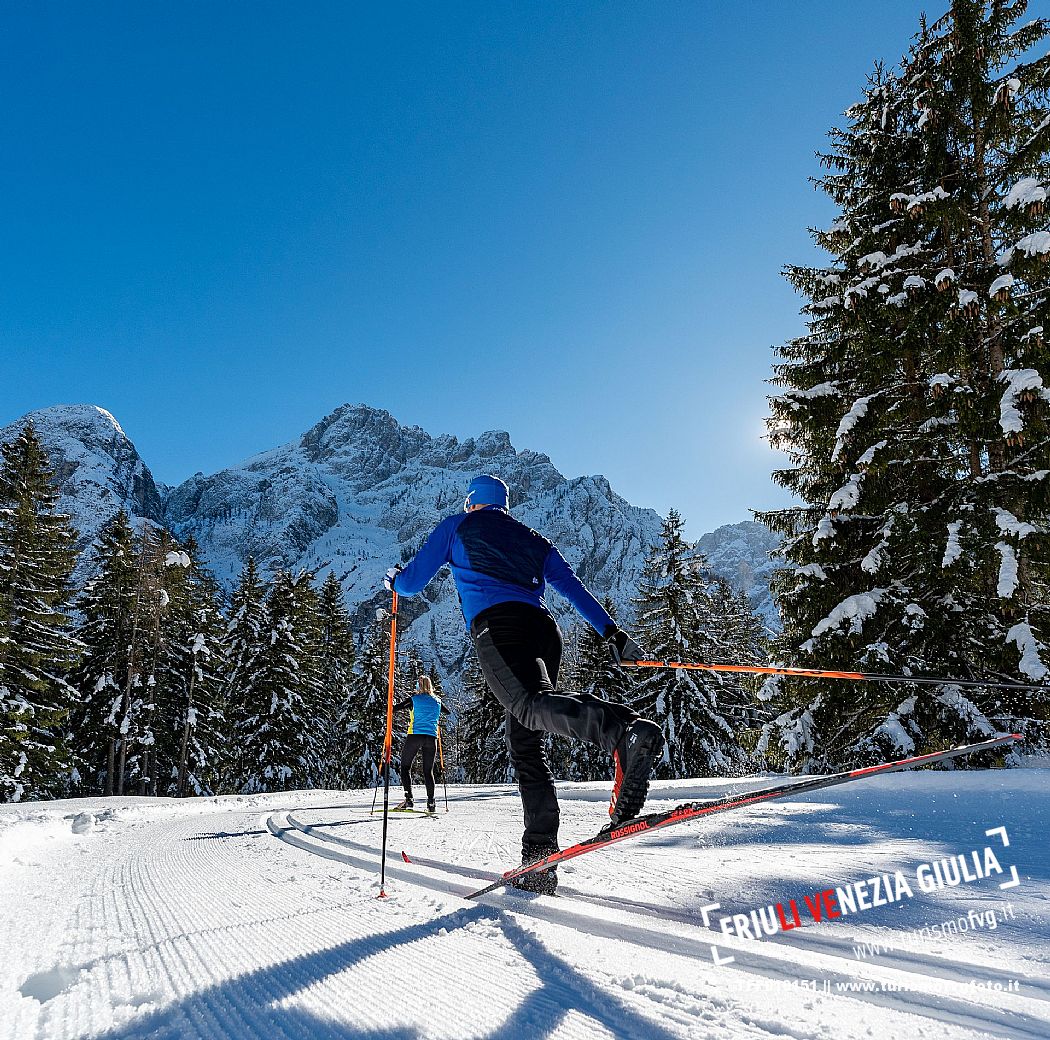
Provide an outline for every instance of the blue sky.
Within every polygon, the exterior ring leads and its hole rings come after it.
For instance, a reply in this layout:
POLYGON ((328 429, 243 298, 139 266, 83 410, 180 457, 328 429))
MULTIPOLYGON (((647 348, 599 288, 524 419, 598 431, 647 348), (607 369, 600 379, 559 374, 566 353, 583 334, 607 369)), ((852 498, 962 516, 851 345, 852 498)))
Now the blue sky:
POLYGON ((0 7, 0 130, 5 146, 0 171, 0 424, 49 403, 92 402, 112 410, 162 482, 215 470, 295 437, 342 402, 366 402, 438 434, 507 429, 516 445, 546 452, 567 476, 601 472, 632 502, 683 511, 692 535, 787 500, 768 478, 777 460, 760 439, 772 345, 801 331, 797 300, 779 273, 783 264, 813 258, 805 227, 831 219, 829 204, 808 184, 827 130, 858 95, 874 59, 897 60, 917 25, 920 5, 900 0, 513 4, 9 2, 0 7))

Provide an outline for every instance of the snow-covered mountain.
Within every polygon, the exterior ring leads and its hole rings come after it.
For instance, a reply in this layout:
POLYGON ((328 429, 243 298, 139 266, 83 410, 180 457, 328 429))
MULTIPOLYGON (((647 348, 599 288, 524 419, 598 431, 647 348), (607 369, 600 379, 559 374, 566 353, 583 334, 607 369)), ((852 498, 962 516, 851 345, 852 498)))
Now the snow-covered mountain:
MULTIPOLYGON (((80 552, 94 542, 101 528, 122 507, 131 515, 159 523, 164 523, 164 506, 161 492, 148 468, 112 414, 102 408, 88 405, 60 405, 34 411, 0 429, 0 444, 16 439, 29 419, 46 447, 62 493, 60 508, 71 515, 78 534, 77 547, 80 552)), ((82 557, 81 570, 90 566, 90 560, 82 557)))
POLYGON ((754 608, 763 618, 770 630, 777 631, 781 628, 780 617, 771 596, 769 583, 777 563, 769 557, 780 545, 781 537, 757 521, 744 521, 735 524, 724 525, 701 537, 697 544, 707 558, 713 571, 728 580, 738 592, 746 592, 754 608))
MULTIPOLYGON (((198 474, 172 491, 166 499, 166 521, 178 536, 194 535, 208 563, 224 583, 232 581, 249 552, 266 568, 280 566, 332 569, 362 616, 387 600, 380 581, 387 566, 410 557, 437 521, 461 508, 466 485, 480 471, 501 476, 511 486, 514 515, 556 540, 591 587, 626 607, 640 575, 647 549, 657 536, 661 519, 655 511, 630 505, 600 476, 566 479, 544 454, 513 448, 507 433, 490 432, 462 441, 448 435, 433 437, 419 427, 403 427, 387 412, 361 405, 346 405, 326 417, 299 439, 209 477, 198 474)), ((451 578, 447 576, 404 605, 413 624, 408 639, 434 645, 445 664, 458 660, 463 650, 463 627, 451 578)))
MULTIPOLYGON (((331 569, 339 577, 361 625, 386 598, 380 581, 387 566, 410 557, 437 521, 460 508, 468 479, 480 472, 494 472, 510 484, 515 515, 554 539, 597 595, 610 595, 627 618, 648 548, 657 540, 661 520, 654 510, 633 506, 616 494, 602 475, 566 479, 544 454, 514 448, 505 432, 490 432, 462 441, 451 435, 434 437, 418 427, 403 427, 388 412, 362 405, 344 405, 295 440, 210 476, 199 473, 173 489, 158 487, 144 461, 109 412, 86 404, 38 410, 0 431, 0 440, 10 440, 29 417, 52 455, 63 495, 62 507, 70 512, 85 544, 93 540, 102 524, 122 506, 133 516, 166 525, 180 537, 194 536, 209 567, 228 588, 251 553, 265 570, 278 567, 331 569)), ((755 522, 721 527, 700 540, 714 570, 747 591, 770 622, 776 619, 765 581, 775 536, 755 522)), ((431 644, 447 667, 459 661, 464 647, 462 623, 451 578, 446 575, 420 596, 403 602, 408 644, 431 644)))

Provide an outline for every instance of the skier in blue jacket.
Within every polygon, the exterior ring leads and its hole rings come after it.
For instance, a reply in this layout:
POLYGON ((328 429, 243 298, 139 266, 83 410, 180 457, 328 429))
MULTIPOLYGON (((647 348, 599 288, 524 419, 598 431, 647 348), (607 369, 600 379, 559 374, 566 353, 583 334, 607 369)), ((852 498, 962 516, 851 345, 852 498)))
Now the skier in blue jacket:
MULTIPOLYGON (((609 812, 613 827, 637 816, 645 802, 652 765, 663 748, 661 729, 625 706, 591 696, 556 689, 562 650, 562 636, 543 599, 547 584, 557 590, 598 633, 608 640, 616 660, 644 659, 643 651, 616 625, 550 541, 509 515, 507 485, 494 476, 482 475, 470 482, 463 512, 441 521, 409 564, 389 569, 384 585, 404 595, 417 594, 446 565, 451 567, 467 626, 489 689, 506 711, 507 742, 524 808, 523 863, 530 863, 558 850, 559 811, 553 777, 543 752, 543 732, 551 732, 596 743, 613 755, 615 778, 609 812)), ((522 876, 517 885, 531 890, 553 893, 558 882, 554 868, 522 876)))
POLYGON ((393 811, 413 810, 414 806, 413 793, 411 783, 411 770, 416 756, 421 755, 424 783, 427 794, 427 813, 436 813, 435 786, 434 772, 437 754, 437 742, 442 705, 429 676, 421 676, 417 682, 417 693, 393 705, 395 711, 411 710, 408 731, 402 752, 400 770, 406 798, 393 811))

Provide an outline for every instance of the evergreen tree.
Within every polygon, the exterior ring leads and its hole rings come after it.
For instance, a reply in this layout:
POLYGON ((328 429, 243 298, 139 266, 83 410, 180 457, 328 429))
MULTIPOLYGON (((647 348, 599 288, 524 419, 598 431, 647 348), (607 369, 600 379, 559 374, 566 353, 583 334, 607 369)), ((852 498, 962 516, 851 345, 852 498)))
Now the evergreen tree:
POLYGON ((257 674, 250 690, 251 700, 245 705, 250 713, 243 721, 241 738, 242 790, 247 793, 290 790, 312 786, 317 757, 314 721, 310 709, 317 697, 313 682, 313 670, 307 664, 310 633, 302 621, 304 600, 308 597, 309 575, 280 571, 275 575, 266 599, 260 651, 256 660, 257 674))
POLYGON ((222 790, 243 789, 253 768, 245 755, 245 746, 250 732, 254 732, 256 720, 264 707, 260 664, 266 636, 265 588, 253 556, 246 559, 231 599, 229 619, 225 638, 227 675, 223 700, 225 704, 228 729, 233 737, 225 770, 220 780, 222 790))
MULTIPOLYGON (((1043 18, 1016 28, 1027 4, 955 0, 945 17, 921 28, 897 75, 878 68, 844 130, 836 130, 821 185, 842 211, 830 230, 814 236, 834 260, 825 268, 789 268, 787 277, 808 298, 809 333, 780 348, 775 380, 786 392, 771 400, 770 440, 788 453, 793 465, 775 476, 807 504, 760 517, 785 536, 784 553, 793 566, 778 575, 776 589, 785 627, 778 654, 797 665, 1025 681, 1047 680, 1049 479, 1045 465, 1050 437, 1050 357, 1044 344, 1050 247, 1045 208, 1050 126, 1047 91, 1050 56, 1017 65, 1019 57, 1049 33, 1043 18)), ((1046 718, 1046 698, 1008 700, 992 690, 965 697, 958 686, 846 686, 794 680, 769 682, 765 692, 780 713, 761 742, 771 760, 796 768, 839 768, 977 739, 996 728, 992 719, 1046 718)))
MULTIPOLYGON (((706 618, 701 618, 701 628, 705 634, 710 661, 720 663, 757 666, 766 663, 768 638, 764 623, 754 610, 746 594, 735 592, 726 580, 717 575, 708 575, 705 610, 706 618)), ((768 714, 757 695, 761 684, 755 676, 729 672, 714 673, 719 686, 718 699, 720 713, 732 727, 738 742, 748 741, 751 748, 758 739, 757 730, 768 714)))
MULTIPOLYGON (((635 708, 664 728, 665 754, 656 767, 656 775, 665 778, 691 777, 711 773, 736 773, 746 758, 732 726, 723 715, 719 698, 727 686, 717 674, 688 670, 656 670, 640 677, 635 708)), ((705 575, 707 567, 703 557, 683 536, 683 519, 672 509, 662 526, 660 543, 648 556, 636 601, 638 643, 655 659, 678 661, 712 661, 713 644, 704 626, 710 623, 711 608, 705 575)))
POLYGON ((322 700, 328 706, 322 777, 326 786, 340 787, 342 764, 347 734, 346 725, 351 719, 356 652, 349 613, 346 607, 342 587, 333 573, 329 573, 321 589, 318 604, 320 629, 319 664, 319 689, 322 700))
POLYGON ((170 549, 165 558, 167 605, 164 622, 164 635, 157 670, 159 693, 159 718, 157 724, 158 758, 157 783, 161 792, 179 796, 216 793, 223 763, 228 753, 222 702, 223 688, 225 623, 219 607, 219 589, 197 558, 197 545, 191 538, 184 547, 170 549))
POLYGON ((375 785, 381 774, 386 730, 389 657, 389 612, 377 608, 375 621, 367 629, 358 659, 359 672, 355 675, 352 690, 352 709, 343 728, 346 735, 342 786, 348 788, 366 788, 375 785))
POLYGON ((94 554, 97 568, 76 603, 81 620, 76 633, 84 648, 82 657, 69 678, 77 693, 69 724, 69 742, 75 753, 74 788, 78 794, 113 794, 117 743, 120 737, 120 715, 124 686, 129 667, 137 571, 134 533, 127 514, 122 509, 102 528, 94 554))
POLYGON ((74 533, 67 517, 56 512, 58 497, 47 456, 30 423, 13 442, 3 445, 0 472, 0 801, 60 794, 69 781, 68 761, 61 730, 74 694, 65 678, 77 655, 77 644, 68 631, 68 618, 64 609, 70 597, 69 579, 75 562, 74 533))
POLYGON ((117 720, 117 734, 112 793, 120 795, 135 788, 140 795, 155 793, 159 768, 157 760, 157 669, 162 649, 163 619, 168 603, 165 581, 166 556, 172 544, 170 535, 144 522, 135 544, 135 589, 131 607, 129 652, 117 720))
POLYGON ((463 680, 466 706, 460 720, 460 744, 461 764, 468 781, 480 783, 513 783, 515 773, 511 765, 506 740, 506 712, 489 690, 475 657, 471 656, 463 680))
MULTIPOLYGON (((589 626, 582 626, 578 641, 577 665, 570 689, 619 703, 630 704, 636 695, 634 681, 629 673, 613 661, 608 643, 589 626)), ((612 780, 613 776, 612 756, 599 746, 582 741, 574 741, 570 750, 566 778, 578 781, 612 780)), ((603 605, 612 618, 617 621, 616 609, 611 599, 607 597, 603 600, 603 605)))

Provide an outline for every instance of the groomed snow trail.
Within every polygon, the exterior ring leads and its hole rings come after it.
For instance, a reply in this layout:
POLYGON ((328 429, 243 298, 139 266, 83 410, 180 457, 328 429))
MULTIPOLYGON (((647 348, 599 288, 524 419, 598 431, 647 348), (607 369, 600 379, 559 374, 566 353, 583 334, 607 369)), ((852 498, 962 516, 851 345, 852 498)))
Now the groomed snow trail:
MULTIPOLYGON (((479 905, 462 898, 516 859, 521 809, 512 788, 450 788, 450 813, 393 817, 386 900, 377 899, 380 820, 369 815, 370 792, 319 792, 179 801, 126 798, 0 807, 0 1039, 55 1038, 423 1038, 748 1038, 1045 1037, 1050 1035, 1050 859, 1045 838, 1050 821, 1050 770, 902 774, 681 826, 577 860, 563 867, 557 899, 498 892, 479 905), (803 897, 897 870, 914 879, 915 866, 995 845, 1004 867, 1017 865, 1019 885, 1001 890, 1007 872, 815 925, 803 897), (792 900, 802 909, 803 927, 757 941, 717 931, 717 918, 792 900), (967 930, 934 941, 916 930, 969 916, 967 930), (720 903, 707 929, 700 907, 720 903), (1010 845, 984 832, 1004 825, 1010 845)), ((564 840, 587 835, 602 821, 605 785, 561 785, 564 840)), ((652 807, 763 783, 696 781, 656 785, 652 807)))

